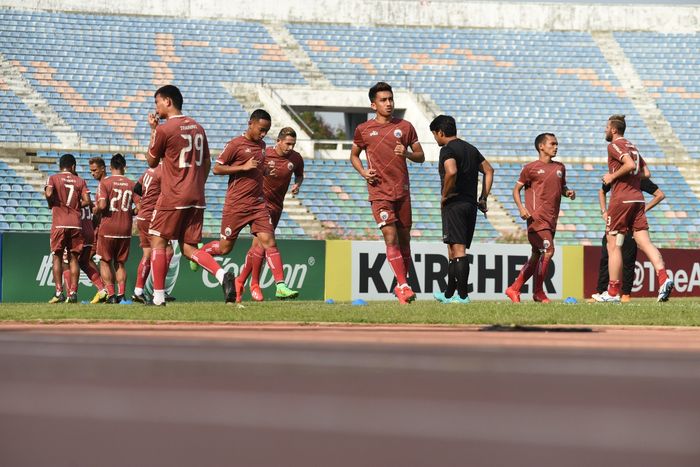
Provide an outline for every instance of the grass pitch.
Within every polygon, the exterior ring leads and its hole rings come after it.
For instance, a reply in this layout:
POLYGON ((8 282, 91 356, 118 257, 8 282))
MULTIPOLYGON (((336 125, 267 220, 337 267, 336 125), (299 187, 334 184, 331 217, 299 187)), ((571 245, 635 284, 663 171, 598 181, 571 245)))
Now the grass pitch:
POLYGON ((625 304, 566 304, 559 302, 544 304, 529 302, 516 305, 505 301, 478 301, 468 305, 442 304, 432 301, 418 301, 404 307, 395 302, 370 302, 365 306, 354 306, 349 303, 326 304, 318 301, 274 301, 259 303, 243 302, 244 308, 213 302, 173 302, 164 307, 147 307, 140 305, 91 305, 67 304, 53 305, 32 303, 0 304, 0 321, 41 322, 62 322, 75 321, 90 322, 111 321, 166 322, 190 322, 213 323, 238 322, 346 323, 379 324, 442 324, 565 325, 633 325, 700 326, 700 299, 681 299, 677 298, 665 303, 658 303, 652 299, 637 299, 625 304))

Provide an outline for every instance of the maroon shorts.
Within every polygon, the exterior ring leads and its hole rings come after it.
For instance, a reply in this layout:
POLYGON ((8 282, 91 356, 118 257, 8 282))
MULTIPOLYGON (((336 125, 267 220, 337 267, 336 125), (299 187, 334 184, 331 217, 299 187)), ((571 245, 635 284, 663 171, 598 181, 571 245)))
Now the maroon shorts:
POLYGON ((528 239, 532 247, 544 253, 551 252, 554 248, 554 237, 555 233, 551 230, 541 230, 537 231, 528 231, 528 239))
POLYGON ((80 254, 82 250, 84 241, 81 229, 75 228, 56 228, 51 230, 50 243, 51 252, 55 254, 63 254, 63 250, 66 249, 76 254, 80 254))
POLYGON ((397 200, 377 200, 371 201, 371 206, 372 212, 378 227, 381 228, 387 225, 396 224, 397 227, 411 228, 412 224, 412 216, 411 201, 410 197, 405 197, 397 200))
POLYGON ((200 208, 186 208, 188 209, 166 210, 154 210, 153 215, 148 232, 150 236, 155 236, 163 238, 167 240, 177 240, 182 244, 196 244, 201 241, 204 215, 204 209, 200 208))
POLYGON ((92 221, 86 221, 82 223, 83 248, 92 248, 95 243, 95 230, 92 224, 92 221))
POLYGON ((282 210, 271 207, 268 206, 268 208, 270 219, 274 230, 275 229, 276 229, 278 225, 281 218, 282 212, 282 210))
POLYGON ((97 253, 103 261, 109 262, 113 260, 120 263, 124 263, 127 261, 129 254, 131 238, 113 238, 101 236, 98 240, 97 245, 97 253))
POLYGON ((237 212, 229 209, 224 209, 223 213, 220 234, 222 240, 235 240, 245 226, 250 225, 251 234, 265 233, 274 234, 275 226, 274 228, 270 214, 265 205, 261 205, 252 210, 249 210, 237 212))
POLYGON ((151 222, 149 220, 137 219, 137 227, 139 235, 140 243, 140 248, 151 248, 150 234, 148 233, 150 226, 151 222))
POLYGON ((645 203, 640 202, 626 203, 615 203, 611 201, 608 210, 608 218, 606 224, 606 233, 614 235, 620 233, 625 234, 631 231, 633 232, 643 230, 648 230, 649 227, 645 213, 645 203))

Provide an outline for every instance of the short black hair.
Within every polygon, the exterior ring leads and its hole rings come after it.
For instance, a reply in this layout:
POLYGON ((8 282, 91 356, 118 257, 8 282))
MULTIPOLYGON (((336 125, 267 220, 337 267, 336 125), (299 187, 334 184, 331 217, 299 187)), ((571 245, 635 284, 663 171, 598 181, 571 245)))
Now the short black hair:
POLYGON ((445 137, 456 136, 457 132, 455 119, 451 116, 447 115, 439 115, 433 119, 433 120, 430 124, 430 131, 435 132, 442 131, 445 137))
POLYGON ((378 82, 370 88, 368 93, 370 102, 374 102, 378 92, 387 91, 391 92, 393 96, 393 92, 392 87, 388 83, 384 82, 378 82))
POLYGON ((126 166, 126 161, 124 156, 120 153, 115 153, 112 157, 110 163, 110 167, 114 169, 121 170, 123 170, 126 166))
POLYGON ((161 95, 161 97, 171 99, 173 106, 178 110, 182 110, 183 102, 183 97, 180 91, 176 86, 172 85, 165 85, 160 88, 155 92, 154 97, 161 95))
POLYGON ((69 169, 74 166, 76 165, 76 160, 74 156, 72 154, 66 153, 61 156, 59 160, 59 168, 62 169, 69 169))
POLYGON ((545 141, 547 137, 551 137, 556 138, 556 136, 552 133, 540 133, 535 139, 534 145, 536 150, 539 152, 539 145, 545 141))
POLYGON ((272 121, 270 114, 266 111, 262 109, 255 109, 250 116, 249 121, 265 120, 272 121))

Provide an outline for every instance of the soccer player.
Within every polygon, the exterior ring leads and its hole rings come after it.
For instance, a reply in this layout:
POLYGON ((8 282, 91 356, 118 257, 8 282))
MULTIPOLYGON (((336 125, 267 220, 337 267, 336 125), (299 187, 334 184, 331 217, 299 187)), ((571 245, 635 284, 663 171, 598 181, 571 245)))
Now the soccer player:
POLYGON ((49 303, 57 303, 65 301, 72 303, 77 303, 77 292, 79 273, 78 257, 83 249, 82 225, 80 211, 82 207, 90 205, 88 186, 83 179, 75 174, 76 164, 75 157, 71 154, 63 154, 59 160, 60 173, 49 176, 45 188, 45 195, 48 205, 52 210, 52 222, 50 244, 51 251, 53 255, 53 274, 56 290, 49 303), (71 273, 69 293, 67 299, 64 293, 62 281, 62 259, 64 250, 68 251, 69 266, 71 273))
MULTIPOLYGON (((636 258, 638 248, 631 231, 626 233, 621 250, 623 262, 623 273, 621 302, 629 302, 634 281, 636 258)), ((597 288, 596 294, 592 295, 590 302, 595 302, 596 296, 602 294, 607 288, 609 280, 608 268, 607 235, 604 233, 602 240, 602 247, 597 288)), ((649 211, 658 204, 665 198, 664 192, 654 183, 649 179, 641 179, 640 188, 643 192, 651 194, 653 197, 645 206, 645 213, 649 211)), ((605 223, 607 220, 606 195, 612 186, 603 184, 598 193, 601 212, 605 223)))
POLYGON ((559 142, 553 133, 542 133, 536 137, 534 145, 539 155, 538 160, 525 165, 513 190, 513 197, 522 219, 527 220, 528 239, 532 247, 532 253, 527 263, 522 267, 518 277, 504 292, 514 303, 520 303, 520 291, 523 285, 531 276, 535 275, 533 297, 535 302, 550 303, 542 287, 554 250, 554 240, 562 196, 575 200, 575 191, 567 188, 565 165, 553 160, 557 155, 559 142), (525 187, 525 205, 523 205, 520 192, 525 187))
POLYGON ((494 170, 476 147, 457 137, 456 121, 452 116, 440 115, 431 122, 430 128, 435 140, 441 148, 438 166, 441 183, 441 206, 443 241, 448 247, 448 256, 449 260, 447 288, 444 292, 437 291, 432 295, 442 303, 455 303, 466 304, 470 302, 468 295, 469 264, 467 258, 467 252, 471 245, 476 223, 477 209, 487 213, 487 201, 493 181, 494 170), (479 173, 483 174, 482 191, 477 201, 477 193, 479 173))
POLYGON ((111 176, 104 178, 98 187, 96 211, 102 218, 97 245, 97 251, 100 258, 100 267, 102 278, 106 287, 108 296, 106 302, 110 304, 120 303, 124 298, 127 276, 125 264, 129 257, 133 216, 133 196, 134 182, 124 176, 126 165, 126 161, 123 155, 116 153, 111 159, 110 164, 111 176), (117 288, 116 295, 114 285, 116 277, 117 288))
MULTIPOLYGON (((154 168, 148 168, 141 176, 134 187, 134 193, 140 196, 136 218, 141 248, 143 253, 137 269, 136 283, 132 297, 133 301, 145 304, 147 300, 143 293, 143 289, 151 270, 151 237, 148 232, 156 203, 161 192, 161 182, 162 168, 160 164, 154 168)), ((166 249, 166 265, 170 264, 173 254, 172 242, 168 242, 166 249)), ((166 301, 171 301, 175 299, 166 293, 165 295, 166 301)))
POLYGON ((222 286, 226 303, 235 303, 235 291, 232 274, 224 271, 211 255, 197 247, 201 239, 205 206, 205 185, 211 165, 211 159, 205 131, 195 120, 182 114, 183 97, 179 89, 172 85, 165 85, 155 92, 155 113, 149 114, 149 124, 152 129, 150 147, 147 156, 148 165, 155 169, 162 159, 161 194, 158 198, 149 231, 151 238, 151 268, 153 276, 154 295, 152 305, 165 306, 165 282, 167 271, 166 248, 169 240, 178 240, 184 256, 201 266, 216 278, 222 286), (159 126, 159 119, 167 120, 159 126))
POLYGON ((605 138, 608 143, 608 162, 609 172, 602 177, 603 184, 612 186, 606 221, 609 280, 608 289, 597 297, 596 302, 620 302, 621 279, 623 266, 621 247, 626 233, 632 231, 634 240, 650 260, 656 272, 659 288, 657 299, 660 302, 667 301, 673 289, 674 284, 667 274, 662 256, 650 239, 645 211, 645 201, 640 188, 641 178, 650 178, 650 173, 636 146, 624 137, 626 126, 625 115, 612 115, 608 120, 605 131, 605 138))
POLYGON ((271 117, 265 110, 257 109, 251 114, 247 129, 244 134, 229 141, 217 159, 212 172, 217 175, 229 175, 228 188, 224 205, 220 235, 220 240, 208 243, 202 249, 213 255, 226 255, 231 251, 240 231, 249 224, 251 233, 256 237, 264 252, 276 283, 276 297, 280 299, 297 298, 298 291, 290 290, 284 281, 284 272, 281 257, 276 245, 273 222, 266 206, 263 192, 265 144, 263 140, 271 126, 271 117))
MULTIPOLYGON (((89 159, 89 169, 92 177, 97 181, 98 185, 106 176, 106 165, 104 159, 101 157, 97 156, 89 159)), ((96 256, 97 242, 99 234, 100 217, 97 215, 93 215, 94 235, 94 241, 91 250, 91 257, 96 256)))
POLYGON ((369 89, 370 106, 376 113, 375 118, 359 125, 355 130, 350 159, 352 166, 366 180, 372 212, 378 227, 381 231, 385 242, 387 259, 395 275, 397 282, 394 292, 401 304, 407 304, 415 300, 416 296, 407 283, 407 274, 411 269, 410 229, 412 225, 411 203, 408 171, 406 159, 419 163, 424 162, 425 157, 414 128, 410 122, 394 117, 394 98, 391 86, 384 82, 378 82, 369 89), (359 156, 364 149, 367 160, 366 170, 359 156))
MULTIPOLYGON (((265 168, 263 186, 263 193, 272 223, 272 228, 276 229, 282 214, 285 197, 294 174, 294 183, 290 189, 293 194, 298 194, 303 180, 304 161, 301 155, 294 150, 297 135, 293 128, 285 127, 280 130, 274 147, 266 148, 265 155, 265 168)), ((252 273, 250 284, 251 298, 256 301, 263 301, 263 296, 259 284, 259 280, 265 255, 265 251, 257 235, 253 240, 252 245, 247 254, 245 264, 235 282, 237 301, 240 301, 244 292, 244 285, 247 278, 252 273)))
MULTIPOLYGON (((93 212, 94 206, 90 198, 89 204, 81 209, 81 218, 83 241, 84 239, 83 248, 79 257, 79 267, 87 276, 98 290, 90 303, 95 304, 105 301, 108 297, 108 293, 106 289, 100 273, 92 258, 93 256, 93 250, 96 246, 97 241, 96 230, 93 221, 94 217, 93 212)), ((87 197, 91 198, 89 192, 87 197)))

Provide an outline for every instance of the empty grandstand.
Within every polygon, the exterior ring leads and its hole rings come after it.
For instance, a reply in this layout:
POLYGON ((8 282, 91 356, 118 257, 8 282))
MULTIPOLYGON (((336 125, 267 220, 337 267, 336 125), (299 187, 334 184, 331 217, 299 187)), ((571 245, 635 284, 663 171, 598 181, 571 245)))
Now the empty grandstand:
MULTIPOLYGON (((57 156, 66 151, 77 155, 80 174, 96 189, 86 167, 89 157, 120 151, 127 154, 128 175, 136 179, 146 166, 143 155, 151 135, 146 116, 152 109, 152 92, 163 83, 175 83, 185 92, 185 110, 206 128, 213 153, 244 129, 250 110, 263 106, 272 113, 275 127, 294 126, 300 135, 298 148, 306 160, 306 179, 300 195, 289 199, 277 234, 284 237, 375 238, 379 235, 367 207, 365 183, 350 167, 346 154, 330 154, 296 116, 295 108, 284 101, 285 89, 304 93, 308 109, 342 108, 346 90, 361 93, 378 80, 386 80, 415 100, 396 104, 428 121, 438 112, 455 115, 460 135, 477 146, 497 169, 490 212, 477 223, 476 241, 517 241, 524 233, 510 193, 523 163, 536 157, 531 142, 543 130, 557 134, 560 144, 559 158, 568 166, 569 185, 579 193, 576 201, 564 200, 556 239, 562 244, 596 244, 603 229, 597 206, 598 181, 606 169, 603 127, 609 114, 626 113, 630 125, 627 134, 650 164, 654 181, 667 193, 667 200, 649 216, 655 240, 662 246, 691 247, 698 243, 700 176, 694 165, 700 156, 700 101, 698 36, 692 25, 700 16, 700 7, 666 7, 669 14, 661 24, 653 7, 617 6, 641 23, 613 25, 606 20, 595 26, 575 16, 559 23, 546 14, 493 19, 484 5, 470 5, 470 11, 447 12, 455 2, 394 2, 370 21, 359 21, 370 2, 323 2, 331 13, 297 11, 298 1, 281 2, 289 9, 260 18, 256 12, 191 11, 178 1, 158 14, 151 5, 145 12, 130 2, 114 7, 78 11, 67 1, 62 11, 42 11, 39 2, 0 1, 0 62, 0 230, 47 231, 51 220, 42 195, 42 180, 55 170, 57 156), (388 24, 401 5, 415 12, 388 24)), ((440 240, 439 182, 432 139, 427 128, 418 128, 421 141, 433 154, 424 165, 410 164, 416 240, 440 240)), ((217 233, 226 186, 224 178, 210 177, 205 232, 217 233)), ((551 16, 562 9, 593 18, 597 6, 552 5, 540 7, 551 16)), ((350 135, 356 120, 370 109, 348 106, 345 131, 350 135)), ((493 4, 492 11, 517 13, 523 5, 493 4)))

